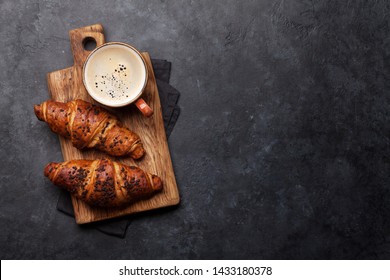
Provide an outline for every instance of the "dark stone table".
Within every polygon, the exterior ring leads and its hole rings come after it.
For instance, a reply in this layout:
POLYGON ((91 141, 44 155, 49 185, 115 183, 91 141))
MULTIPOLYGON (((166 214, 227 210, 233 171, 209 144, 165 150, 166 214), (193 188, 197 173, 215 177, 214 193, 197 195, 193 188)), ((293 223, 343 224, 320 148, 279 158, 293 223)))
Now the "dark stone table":
POLYGON ((0 256, 4 259, 156 259, 248 259, 354 259, 390 257, 390 128, 389 123, 390 101, 390 7, 387 1, 137 1, 102 1, 91 6, 84 1, 17 1, 5 0, 0 2, 1 157, 0 180, 0 256), (110 237, 90 227, 77 226, 73 219, 57 211, 56 204, 59 191, 43 175, 43 168, 47 162, 63 160, 58 139, 33 113, 33 105, 47 99, 46 73, 73 65, 67 30, 97 23, 104 24, 107 41, 124 41, 150 53, 153 58, 163 58, 173 62, 171 83, 182 93, 180 101, 181 115, 169 141, 173 162, 181 197, 180 207, 137 215, 129 228, 125 239, 110 237))

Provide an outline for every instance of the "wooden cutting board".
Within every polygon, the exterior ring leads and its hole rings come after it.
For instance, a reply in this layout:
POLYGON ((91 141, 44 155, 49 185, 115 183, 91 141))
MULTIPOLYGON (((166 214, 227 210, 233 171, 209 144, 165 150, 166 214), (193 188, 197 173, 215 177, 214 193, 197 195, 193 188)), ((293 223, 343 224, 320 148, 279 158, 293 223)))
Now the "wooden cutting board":
MULTIPOLYGON (((136 161, 130 158, 111 158, 128 165, 135 165, 148 172, 157 175, 161 178, 164 185, 163 191, 150 199, 135 203, 124 209, 102 209, 89 206, 82 201, 72 197, 72 201, 74 209, 76 222, 80 224, 88 223, 126 215, 134 213, 178 204, 180 200, 166 137, 158 91, 150 58, 147 52, 142 54, 146 62, 148 70, 148 82, 142 97, 154 111, 154 115, 149 118, 144 117, 133 104, 119 109, 108 109, 118 116, 125 125, 138 134, 143 142, 147 154, 140 160, 136 161)), ((97 104, 88 94, 82 82, 82 72, 83 64, 90 52, 84 49, 85 42, 95 40, 98 47, 105 42, 103 27, 99 24, 89 26, 69 31, 72 52, 74 59, 74 65, 68 68, 48 73, 47 78, 49 92, 53 100, 64 102, 79 98, 97 104)), ((107 154, 94 150, 81 151, 73 147, 69 139, 59 137, 63 156, 65 161, 76 159, 99 159, 105 157, 110 158, 107 154)))

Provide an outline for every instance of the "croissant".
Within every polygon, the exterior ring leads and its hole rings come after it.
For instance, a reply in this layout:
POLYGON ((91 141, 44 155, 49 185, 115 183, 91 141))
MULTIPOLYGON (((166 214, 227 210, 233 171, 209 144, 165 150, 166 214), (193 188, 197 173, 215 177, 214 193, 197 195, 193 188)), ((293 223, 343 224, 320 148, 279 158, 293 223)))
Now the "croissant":
POLYGON ((139 136, 122 125, 120 121, 106 110, 85 101, 78 99, 65 103, 49 100, 33 107, 36 115, 39 120, 47 122, 52 131, 66 138, 70 138, 73 145, 78 149, 89 148, 95 148, 105 152, 110 155, 115 156, 130 156, 135 159, 142 157, 145 152, 139 136))
POLYGON ((147 173, 139 168, 114 162, 109 159, 103 159, 101 160, 75 160, 59 163, 50 163, 45 167, 44 174, 55 184, 67 190, 74 196, 84 201, 89 205, 101 207, 121 207, 138 200, 144 199, 150 197, 157 192, 161 190, 163 186, 161 180, 158 176, 147 173))

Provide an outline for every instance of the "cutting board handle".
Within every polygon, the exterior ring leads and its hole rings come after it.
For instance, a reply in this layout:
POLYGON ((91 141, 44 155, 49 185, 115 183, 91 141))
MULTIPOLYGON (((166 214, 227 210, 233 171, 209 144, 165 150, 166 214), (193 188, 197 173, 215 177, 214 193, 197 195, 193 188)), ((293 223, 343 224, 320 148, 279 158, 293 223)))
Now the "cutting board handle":
POLYGON ((92 50, 86 50, 84 47, 86 42, 93 40, 96 42, 96 47, 97 47, 105 43, 104 31, 101 24, 95 24, 93 25, 84 27, 76 29, 70 30, 69 33, 71 46, 74 59, 74 65, 82 67, 87 57, 92 50))

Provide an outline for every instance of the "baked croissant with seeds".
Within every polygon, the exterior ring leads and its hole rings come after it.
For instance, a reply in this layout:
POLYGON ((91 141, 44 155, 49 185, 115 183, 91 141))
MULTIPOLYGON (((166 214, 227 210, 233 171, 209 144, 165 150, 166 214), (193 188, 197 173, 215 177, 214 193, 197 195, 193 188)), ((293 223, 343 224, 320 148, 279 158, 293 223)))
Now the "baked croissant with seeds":
POLYGON ((114 162, 109 159, 103 159, 101 160, 75 160, 59 163, 50 163, 45 167, 44 174, 55 184, 67 190, 74 196, 84 201, 91 206, 106 207, 121 207, 136 201, 150 197, 161 190, 163 186, 161 180, 158 176, 147 173, 139 168, 114 162))
POLYGON ((101 107, 92 104, 79 99, 65 103, 49 100, 34 106, 35 113, 38 119, 47 123, 52 131, 66 138, 70 138, 73 145, 78 149, 89 148, 95 148, 113 156, 130 156, 135 159, 142 157, 145 152, 139 136, 122 125, 122 123, 113 115, 101 107))

